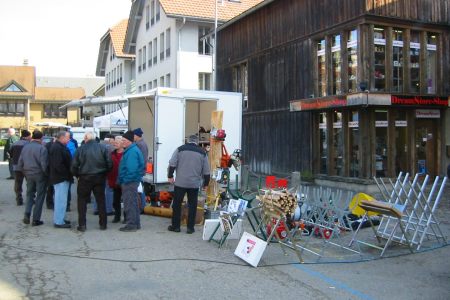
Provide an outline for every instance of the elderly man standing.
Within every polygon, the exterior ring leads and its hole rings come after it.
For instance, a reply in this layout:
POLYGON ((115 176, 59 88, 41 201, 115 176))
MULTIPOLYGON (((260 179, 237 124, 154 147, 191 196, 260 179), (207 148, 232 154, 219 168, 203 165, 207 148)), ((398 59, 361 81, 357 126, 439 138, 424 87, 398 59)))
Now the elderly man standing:
POLYGON ((57 140, 51 145, 49 153, 51 158, 49 163, 50 169, 49 183, 53 185, 55 190, 54 201, 54 227, 59 228, 71 228, 70 222, 64 219, 67 205, 67 197, 71 181, 73 180, 70 169, 71 165, 71 155, 70 151, 67 147, 67 144, 70 140, 70 132, 62 131, 57 134, 57 140))
POLYGON ((16 142, 11 146, 10 151, 11 155, 11 159, 13 163, 14 176, 15 178, 14 189, 16 196, 16 202, 18 206, 23 205, 22 189, 24 178, 23 172, 18 168, 18 163, 23 147, 29 143, 31 139, 31 133, 27 130, 22 130, 20 140, 16 142))
POLYGON ((48 151, 42 144, 42 139, 43 135, 41 131, 35 130, 32 135, 32 139, 30 143, 23 147, 18 163, 18 167, 23 173, 27 181, 27 196, 23 223, 30 224, 30 219, 32 208, 33 210, 33 217, 32 226, 38 226, 44 224, 41 220, 42 208, 44 200, 47 183, 48 161, 48 151))
MULTIPOLYGON (((149 158, 148 153, 148 147, 143 137, 144 132, 143 132, 141 128, 137 128, 133 130, 134 136, 134 141, 138 147, 141 151, 144 159, 144 161, 145 167, 147 163, 149 158)), ((145 195, 143 192, 139 194, 140 198, 140 213, 143 213, 143 210, 146 204, 145 195)), ((143 184, 142 179, 141 182, 143 184)))
POLYGON ((84 137, 84 144, 76 151, 73 159, 71 168, 72 174, 78 177, 78 184, 77 188, 78 200, 78 225, 77 230, 83 232, 86 230, 86 215, 87 203, 90 197, 92 191, 97 202, 99 213, 99 224, 101 230, 106 230, 107 226, 106 208, 105 201, 105 192, 106 174, 112 169, 112 161, 107 149, 104 145, 97 143, 92 132, 87 132, 84 137))
POLYGON ((15 133, 15 129, 13 128, 9 128, 8 131, 8 138, 5 145, 4 150, 4 161, 8 160, 9 171, 10 175, 7 179, 14 179, 13 160, 12 162, 11 154, 10 150, 12 145, 19 140, 19 138, 15 133))
POLYGON ((133 143, 134 139, 134 135, 132 131, 127 131, 123 136, 122 143, 125 149, 119 165, 119 176, 118 180, 122 190, 122 197, 124 204, 125 221, 126 225, 120 229, 120 231, 127 232, 133 232, 140 229, 140 212, 138 204, 139 198, 137 190, 145 171, 144 159, 141 152, 135 143, 133 143))
POLYGON ((191 234, 195 232, 194 227, 197 208, 199 188, 203 185, 203 189, 208 185, 210 178, 210 172, 208 160, 206 153, 202 148, 198 146, 198 138, 195 134, 188 137, 188 143, 177 148, 174 152, 169 162, 168 177, 169 182, 175 185, 174 193, 175 193, 172 205, 173 212, 172 219, 172 223, 168 228, 169 231, 180 232, 181 207, 184 196, 187 192, 189 210, 187 224, 187 233, 191 234), (176 172, 176 179, 174 179, 174 172, 176 172))

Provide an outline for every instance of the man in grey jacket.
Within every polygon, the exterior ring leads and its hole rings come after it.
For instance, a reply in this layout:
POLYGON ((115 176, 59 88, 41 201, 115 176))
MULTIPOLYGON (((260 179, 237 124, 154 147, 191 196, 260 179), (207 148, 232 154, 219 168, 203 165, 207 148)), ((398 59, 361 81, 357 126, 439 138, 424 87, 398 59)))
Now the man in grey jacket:
POLYGON ((27 181, 27 196, 23 223, 30 224, 31 212, 33 208, 33 217, 32 226, 38 226, 44 224, 41 220, 42 208, 44 200, 47 182, 48 162, 48 151, 42 144, 43 133, 37 130, 32 133, 32 139, 30 143, 23 147, 18 163, 18 167, 23 173, 27 181))
POLYGON ((168 179, 170 183, 175 185, 174 198, 172 205, 173 212, 172 219, 172 223, 168 228, 169 231, 180 232, 181 208, 184 196, 187 192, 189 213, 188 214, 187 229, 188 234, 195 232, 194 228, 196 215, 199 189, 203 184, 203 188, 208 186, 210 178, 210 172, 207 154, 202 148, 198 146, 198 137, 192 134, 188 139, 188 143, 177 148, 174 152, 169 162, 168 179), (176 177, 174 180, 174 172, 176 172, 176 177))

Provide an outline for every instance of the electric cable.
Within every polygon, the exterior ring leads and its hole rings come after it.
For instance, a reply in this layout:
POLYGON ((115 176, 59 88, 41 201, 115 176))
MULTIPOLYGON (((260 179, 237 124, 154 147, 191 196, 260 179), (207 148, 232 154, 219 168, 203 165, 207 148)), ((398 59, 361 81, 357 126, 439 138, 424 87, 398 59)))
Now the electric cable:
MULTIPOLYGON (((110 262, 131 263, 151 263, 175 261, 188 261, 210 263, 246 267, 251 267, 250 265, 239 263, 225 261, 193 258, 167 258, 144 260, 128 260, 107 258, 83 256, 79 255, 74 255, 44 251, 20 247, 4 243, 0 243, 0 248, 6 246, 6 247, 18 250, 53 256, 93 260, 110 262)), ((433 251, 439 249, 448 247, 450 244, 438 246, 412 253, 402 253, 383 257, 379 257, 356 260, 330 261, 316 262, 293 262, 259 265, 258 268, 296 265, 316 265, 339 264, 344 264, 365 263, 382 259, 388 259, 395 258, 433 251)))

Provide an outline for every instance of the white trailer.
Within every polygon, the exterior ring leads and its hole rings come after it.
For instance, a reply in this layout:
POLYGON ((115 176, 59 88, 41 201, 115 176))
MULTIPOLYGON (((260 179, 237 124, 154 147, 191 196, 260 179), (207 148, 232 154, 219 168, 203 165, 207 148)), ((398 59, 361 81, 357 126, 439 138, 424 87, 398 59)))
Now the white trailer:
MULTIPOLYGON (((129 108, 128 113, 129 129, 141 128, 144 132, 143 136, 148 146, 154 165, 153 176, 147 176, 147 181, 156 185, 167 183, 167 175, 168 163, 175 149, 185 143, 185 139, 190 135, 198 133, 200 127, 204 127, 207 131, 211 129, 211 113, 216 110, 223 111, 223 128, 227 134, 225 144, 229 152, 241 148, 242 116, 242 94, 238 93, 167 88, 157 88, 140 94, 127 95, 129 108)), ((233 168, 231 175, 232 180, 235 176, 236 172, 233 168)))

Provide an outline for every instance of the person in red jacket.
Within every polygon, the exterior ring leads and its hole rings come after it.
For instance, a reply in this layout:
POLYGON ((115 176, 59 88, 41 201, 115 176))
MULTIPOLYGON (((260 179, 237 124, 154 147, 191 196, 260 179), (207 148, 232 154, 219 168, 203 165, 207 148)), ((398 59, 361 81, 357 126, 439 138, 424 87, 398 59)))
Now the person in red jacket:
POLYGON ((113 206, 115 213, 112 223, 116 223, 120 222, 121 212, 121 198, 122 194, 121 187, 117 180, 118 176, 119 165, 123 155, 124 149, 122 145, 122 136, 116 136, 113 143, 112 143, 115 149, 111 152, 111 157, 113 164, 112 170, 107 175, 108 186, 113 189, 113 206))

